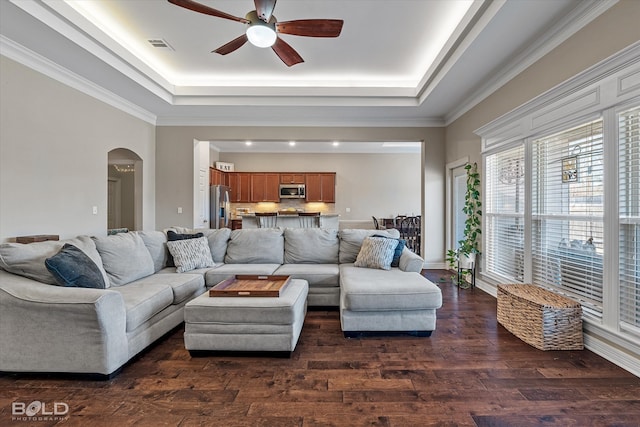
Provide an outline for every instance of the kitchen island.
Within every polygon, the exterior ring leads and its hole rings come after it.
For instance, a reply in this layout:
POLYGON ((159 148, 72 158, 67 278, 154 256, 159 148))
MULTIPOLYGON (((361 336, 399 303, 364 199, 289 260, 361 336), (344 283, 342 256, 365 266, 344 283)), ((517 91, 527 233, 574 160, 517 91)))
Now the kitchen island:
MULTIPOLYGON (((278 214, 276 223, 277 227, 286 228, 300 228, 301 224, 300 219, 297 214, 278 214)), ((320 228, 331 229, 337 230, 339 227, 339 214, 328 214, 321 214, 320 219, 320 228)), ((253 214, 241 214, 242 222, 242 228, 245 229, 258 228, 255 215, 253 214)))

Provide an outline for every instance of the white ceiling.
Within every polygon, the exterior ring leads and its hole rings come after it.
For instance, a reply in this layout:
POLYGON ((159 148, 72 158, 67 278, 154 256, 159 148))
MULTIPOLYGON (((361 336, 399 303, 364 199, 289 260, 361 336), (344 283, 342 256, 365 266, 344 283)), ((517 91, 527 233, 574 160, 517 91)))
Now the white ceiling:
MULTIPOLYGON (((244 24, 194 12, 161 0, 0 0, 1 53, 69 83, 146 120, 161 125, 282 126, 445 126, 614 4, 616 0, 279 0, 273 14, 281 21, 311 18, 344 19, 344 26, 339 38, 313 38, 281 35, 306 61, 288 69, 270 49, 261 49, 248 44, 225 56, 209 52, 244 33, 244 24), (175 50, 154 48, 146 40, 162 38, 175 50)), ((253 0, 200 0, 203 4, 239 17, 254 9, 253 0)), ((237 141, 220 142, 219 150, 228 151, 237 141)), ((330 149, 348 150, 345 144, 330 149)))

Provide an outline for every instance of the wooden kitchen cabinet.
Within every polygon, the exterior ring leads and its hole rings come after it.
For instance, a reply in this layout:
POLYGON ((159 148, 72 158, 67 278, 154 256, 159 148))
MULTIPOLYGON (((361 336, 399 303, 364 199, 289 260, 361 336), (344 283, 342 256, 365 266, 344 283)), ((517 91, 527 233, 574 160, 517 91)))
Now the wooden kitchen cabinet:
POLYGON ((251 176, 252 174, 244 172, 229 172, 225 174, 228 179, 228 185, 231 189, 230 194, 230 202, 251 202, 251 176))
POLYGON ((280 175, 277 173, 251 173, 251 202, 280 202, 279 193, 280 175))
POLYGON ((306 195, 306 202, 316 202, 335 203, 335 193, 336 173, 305 173, 306 195))
POLYGON ((280 173, 280 183, 283 184, 305 184, 305 174, 303 173, 280 173))
POLYGON ((210 168, 210 186, 217 185, 227 185, 225 181, 226 181, 226 173, 221 171, 214 168, 210 168))

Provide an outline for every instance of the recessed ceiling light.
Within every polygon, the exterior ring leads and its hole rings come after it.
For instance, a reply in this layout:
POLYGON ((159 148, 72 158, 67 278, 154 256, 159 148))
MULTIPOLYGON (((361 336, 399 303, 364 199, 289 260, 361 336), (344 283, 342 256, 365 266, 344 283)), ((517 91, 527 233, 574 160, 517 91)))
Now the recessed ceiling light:
POLYGON ((292 147, 296 145, 296 142, 294 141, 290 141, 289 144, 289 146, 293 146, 292 147))
POLYGON ((252 142, 251 141, 247 141, 246 140, 245 145, 250 146, 252 145, 252 142))
POLYGON ((337 141, 335 141, 331 144, 334 146, 339 146, 340 143, 337 141))

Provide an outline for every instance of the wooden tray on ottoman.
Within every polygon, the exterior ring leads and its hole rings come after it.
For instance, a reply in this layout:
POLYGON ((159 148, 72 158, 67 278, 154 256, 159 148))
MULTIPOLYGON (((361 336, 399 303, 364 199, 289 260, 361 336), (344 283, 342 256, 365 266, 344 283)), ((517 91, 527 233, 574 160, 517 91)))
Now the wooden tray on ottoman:
POLYGON ((219 283, 209 290, 209 297, 279 297, 281 293, 288 284, 290 280, 290 276, 280 275, 236 275, 235 277, 231 277, 219 283))

